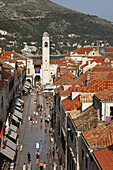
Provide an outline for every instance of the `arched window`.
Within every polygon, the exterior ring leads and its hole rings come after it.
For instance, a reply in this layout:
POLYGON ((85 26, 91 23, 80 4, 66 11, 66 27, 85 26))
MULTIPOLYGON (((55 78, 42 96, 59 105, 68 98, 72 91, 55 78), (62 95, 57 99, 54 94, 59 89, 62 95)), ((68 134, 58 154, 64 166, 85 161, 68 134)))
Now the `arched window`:
POLYGON ((45 42, 44 46, 47 47, 48 47, 48 42, 45 42))

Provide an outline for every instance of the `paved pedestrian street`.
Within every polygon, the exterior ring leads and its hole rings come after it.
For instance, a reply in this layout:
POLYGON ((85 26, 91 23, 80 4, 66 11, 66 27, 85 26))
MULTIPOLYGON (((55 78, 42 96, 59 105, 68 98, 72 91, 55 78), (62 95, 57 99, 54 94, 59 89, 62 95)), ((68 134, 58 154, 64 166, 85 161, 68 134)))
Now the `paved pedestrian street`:
POLYGON ((51 126, 50 123, 45 122, 45 115, 47 118, 50 113, 49 112, 49 108, 46 102, 46 100, 43 96, 42 94, 38 95, 37 94, 35 91, 33 95, 29 94, 29 95, 24 97, 24 104, 23 121, 23 125, 21 126, 20 133, 20 144, 24 145, 23 146, 23 150, 18 153, 17 161, 17 165, 16 169, 19 170, 21 170, 24 162, 27 166, 28 165, 27 154, 29 151, 31 155, 32 167, 32 169, 35 170, 40 169, 39 166, 39 164, 37 166, 36 163, 36 149, 35 145, 38 140, 38 144, 39 143, 41 139, 43 143, 42 149, 40 149, 40 156, 39 163, 40 163, 40 161, 46 162, 48 170, 52 170, 53 169, 53 165, 54 159, 57 164, 57 170, 58 168, 58 161, 56 151, 55 152, 55 157, 53 158, 51 151, 54 147, 55 149, 55 143, 50 141, 50 136, 51 138, 52 133, 49 133, 49 130, 51 126), (38 110, 37 109, 37 104, 42 105, 43 108, 46 108, 46 113, 43 111, 39 113, 38 111, 38 116, 34 115, 34 111, 38 110), (31 123, 28 119, 29 114, 31 116, 32 114, 33 118, 33 119, 37 118, 37 123, 32 121, 31 123), (48 156, 47 154, 49 150, 51 154, 50 160, 48 160, 48 156), (42 123, 40 118, 42 115, 42 123), (47 129, 47 133, 45 133, 45 129, 47 129))

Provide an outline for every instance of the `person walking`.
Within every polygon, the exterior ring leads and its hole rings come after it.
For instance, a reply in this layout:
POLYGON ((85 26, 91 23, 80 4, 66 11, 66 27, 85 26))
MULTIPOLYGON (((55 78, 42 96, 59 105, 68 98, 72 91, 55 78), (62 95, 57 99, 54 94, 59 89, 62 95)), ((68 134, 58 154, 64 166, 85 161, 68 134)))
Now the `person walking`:
POLYGON ((38 153, 36 155, 36 164, 38 164, 39 160, 40 157, 38 153))
POLYGON ((28 164, 29 163, 31 159, 31 155, 29 151, 27 155, 28 160, 28 164))
POLYGON ((41 139, 40 142, 40 149, 42 149, 43 143, 41 139))
POLYGON ((57 165, 55 161, 54 160, 53 166, 53 170, 56 170, 57 165))
POLYGON ((30 162, 28 164, 27 170, 32 170, 32 163, 30 159, 30 162))
POLYGON ((36 145, 36 149, 39 149, 39 144, 37 140, 36 145))
POLYGON ((40 155, 40 152, 38 148, 37 150, 37 154, 40 155))
POLYGON ((24 162, 23 166, 23 170, 26 170, 26 164, 24 162))
POLYGON ((43 167, 44 170, 46 170, 46 166, 47 168, 46 163, 47 162, 44 162, 43 167))
POLYGON ((40 166, 40 170, 43 170, 43 162, 41 161, 39 165, 40 166))
POLYGON ((53 159, 55 155, 55 149, 53 147, 52 155, 53 153, 53 159))

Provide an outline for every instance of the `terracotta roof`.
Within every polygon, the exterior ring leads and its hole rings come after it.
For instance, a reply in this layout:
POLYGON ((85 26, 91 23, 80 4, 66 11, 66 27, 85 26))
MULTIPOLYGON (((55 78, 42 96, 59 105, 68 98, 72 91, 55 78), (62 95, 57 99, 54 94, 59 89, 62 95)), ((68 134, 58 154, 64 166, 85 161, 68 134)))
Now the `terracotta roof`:
POLYGON ((95 110, 93 106, 91 106, 85 110, 80 114, 79 115, 77 118, 73 119, 75 125, 78 131, 79 130, 86 130, 96 127, 98 123, 98 119, 97 110, 95 110))
POLYGON ((23 69, 19 67, 17 69, 17 73, 20 73, 23 69))
POLYGON ((113 82, 112 80, 111 84, 108 85, 112 85, 112 88, 107 89, 102 92, 100 92, 94 95, 96 96, 96 97, 102 101, 113 101, 113 82))
POLYGON ((74 82, 74 85, 78 85, 82 87, 82 86, 86 86, 85 83, 86 85, 87 76, 89 75, 90 76, 90 80, 88 81, 91 85, 91 81, 92 83, 97 80, 100 81, 105 81, 106 79, 106 81, 110 80, 108 81, 113 80, 113 71, 109 71, 107 72, 98 72, 98 76, 97 77, 97 72, 87 72, 78 77, 74 82))
POLYGON ((88 63, 85 64, 81 66, 82 69, 88 65, 88 63))
POLYGON ((91 51, 96 50, 97 52, 98 47, 83 47, 79 48, 74 51, 73 50, 73 54, 77 53, 78 54, 85 54, 85 53, 89 54, 91 51))
POLYGON ((109 71, 113 71, 113 68, 109 67, 101 66, 95 66, 95 68, 94 66, 92 70, 95 72, 102 72, 109 71))
POLYGON ((60 94, 60 95, 65 96, 69 96, 70 94, 70 89, 68 89, 64 91, 63 88, 64 87, 61 87, 57 88, 57 89, 60 94))
POLYGON ((113 47, 106 47, 106 48, 108 51, 109 52, 113 52, 113 47))
POLYGON ((104 149, 100 149, 95 151, 93 151, 93 153, 100 166, 102 169, 103 170, 112 170, 113 168, 113 145, 111 146, 110 146, 104 149))
POLYGON ((73 80, 74 82, 75 76, 73 74, 67 71, 65 71, 65 73, 61 76, 56 78, 54 84, 55 85, 60 85, 65 84, 63 85, 68 84, 72 84, 73 80))
POLYGON ((3 67, 4 68, 13 69, 15 68, 10 65, 6 63, 5 62, 5 61, 0 59, 0 63, 2 63, 3 67))
POLYGON ((109 146, 113 144, 113 123, 111 120, 111 122, 103 124, 104 125, 98 125, 97 127, 90 130, 89 130, 82 132, 82 134, 87 142, 89 146, 94 147, 100 147, 98 148, 102 147, 106 147, 109 146))
POLYGON ((67 99, 62 100, 62 103, 66 111, 71 111, 76 109, 80 107, 81 105, 80 100, 79 102, 79 97, 78 97, 73 100, 72 101, 70 97, 65 98, 67 99))

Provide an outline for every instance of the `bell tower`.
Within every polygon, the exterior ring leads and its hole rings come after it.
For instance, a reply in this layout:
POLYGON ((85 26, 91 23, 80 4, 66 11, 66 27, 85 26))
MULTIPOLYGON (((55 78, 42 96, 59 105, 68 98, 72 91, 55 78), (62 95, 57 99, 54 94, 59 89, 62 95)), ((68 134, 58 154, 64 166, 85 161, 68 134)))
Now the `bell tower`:
POLYGON ((43 65, 42 74, 42 85, 45 85, 49 83, 50 77, 50 70, 49 72, 50 68, 50 41, 49 34, 46 32, 43 33, 42 42, 42 61, 43 65))

